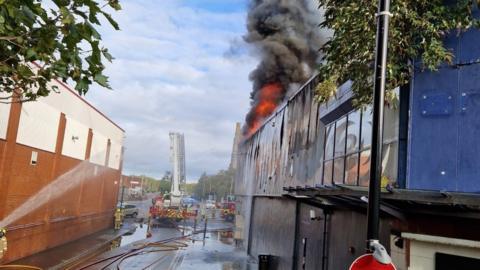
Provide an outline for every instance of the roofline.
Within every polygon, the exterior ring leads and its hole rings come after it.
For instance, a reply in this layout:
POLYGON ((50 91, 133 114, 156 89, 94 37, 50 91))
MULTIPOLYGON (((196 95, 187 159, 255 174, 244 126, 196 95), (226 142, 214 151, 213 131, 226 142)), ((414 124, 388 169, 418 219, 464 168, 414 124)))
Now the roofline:
MULTIPOLYGON (((61 81, 56 78, 52 79, 61 85, 76 96, 78 98, 106 119, 118 128, 125 133, 125 130, 122 128, 107 116, 94 106, 86 100, 69 86, 69 85, 61 81)), ((41 67, 38 63, 34 62, 32 62, 33 64, 39 68, 41 68, 41 67)))
POLYGON ((264 120, 262 124, 252 135, 248 137, 245 141, 249 141, 251 139, 258 133, 259 133, 262 128, 266 125, 283 110, 288 106, 288 104, 298 96, 300 92, 304 91, 305 87, 318 77, 319 73, 315 72, 306 82, 293 93, 291 97, 284 101, 279 105, 276 107, 275 111, 266 118, 264 120))

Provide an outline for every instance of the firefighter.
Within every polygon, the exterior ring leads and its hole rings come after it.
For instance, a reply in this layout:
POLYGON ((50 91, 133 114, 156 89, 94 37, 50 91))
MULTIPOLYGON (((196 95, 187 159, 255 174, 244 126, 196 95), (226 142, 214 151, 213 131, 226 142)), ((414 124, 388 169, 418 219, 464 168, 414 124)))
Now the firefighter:
POLYGON ((0 259, 2 259, 4 254, 7 250, 7 246, 6 229, 4 228, 0 228, 0 259))
POLYGON ((115 218, 115 224, 114 226, 115 230, 119 230, 121 228, 122 224, 122 210, 119 208, 117 208, 114 216, 115 218))

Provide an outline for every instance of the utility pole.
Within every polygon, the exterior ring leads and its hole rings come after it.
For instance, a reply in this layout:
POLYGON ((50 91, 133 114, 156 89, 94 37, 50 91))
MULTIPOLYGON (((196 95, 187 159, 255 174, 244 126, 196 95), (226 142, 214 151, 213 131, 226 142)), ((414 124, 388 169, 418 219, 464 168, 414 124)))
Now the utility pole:
POLYGON ((376 50, 374 82, 373 116, 372 131, 372 142, 370 172, 370 180, 368 198, 368 218, 367 241, 367 247, 369 251, 373 252, 374 247, 379 241, 379 221, 380 200, 382 169, 382 155, 383 133, 384 103, 386 79, 387 54, 388 42, 388 37, 389 17, 393 15, 389 12, 390 6, 390 0, 379 0, 377 18, 376 50))
POLYGON ((124 191, 125 187, 123 184, 121 187, 121 193, 120 208, 124 207, 123 206, 124 196, 124 191))

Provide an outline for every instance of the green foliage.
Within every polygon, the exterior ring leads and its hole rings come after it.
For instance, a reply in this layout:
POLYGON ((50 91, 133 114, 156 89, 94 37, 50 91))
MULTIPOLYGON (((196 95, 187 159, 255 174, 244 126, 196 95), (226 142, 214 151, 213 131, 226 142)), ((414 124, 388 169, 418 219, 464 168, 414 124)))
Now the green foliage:
POLYGON ((108 78, 103 74, 104 66, 102 62, 113 60, 107 49, 101 46, 101 37, 96 28, 100 23, 100 17, 103 16, 117 31, 120 27, 104 9, 108 8, 116 10, 121 10, 118 0, 105 0, 102 5, 93 0, 54 0, 50 1, 32 0, 0 0, 0 93, 12 94, 15 90, 20 96, 21 100, 34 100, 39 96, 47 96, 54 88, 47 83, 56 77, 65 82, 71 78, 76 84, 75 88, 79 94, 85 94, 93 82, 109 89, 108 78), (32 71, 32 62, 36 63, 37 67, 32 71))
MULTIPOLYGON (((444 0, 392 0, 391 12, 395 15, 391 18, 389 37, 387 81, 387 100, 396 98, 392 91, 396 87, 407 84, 412 73, 412 59, 421 59, 423 68, 432 70, 436 70, 441 63, 452 63, 453 54, 443 46, 442 40, 448 32, 460 31, 479 26, 479 21, 472 16, 472 7, 478 0, 459 0, 450 5, 444 5, 444 0)), ((333 30, 333 37, 322 47, 323 61, 319 69, 322 83, 317 87, 316 96, 318 101, 322 102, 329 98, 338 85, 348 80, 352 80, 352 89, 355 94, 355 105, 360 106, 370 103, 372 98, 376 24, 375 15, 377 11, 378 0, 318 0, 321 8, 325 9, 325 19, 321 27, 333 30)))
POLYGON ((228 170, 221 170, 216 174, 212 175, 208 175, 205 173, 202 174, 195 188, 194 193, 195 197, 199 199, 207 199, 209 194, 216 195, 217 199, 223 198, 227 195, 232 193, 234 189, 234 182, 235 172, 232 168, 228 170))
POLYGON ((191 195, 195 193, 195 188, 196 190, 197 183, 186 183, 184 187, 185 189, 186 194, 187 194, 191 195))
POLYGON ((171 188, 171 183, 169 179, 165 178, 165 176, 161 179, 159 180, 152 177, 146 176, 138 176, 144 179, 143 186, 144 191, 148 192, 149 193, 155 193, 159 192, 163 193, 170 192, 171 188))

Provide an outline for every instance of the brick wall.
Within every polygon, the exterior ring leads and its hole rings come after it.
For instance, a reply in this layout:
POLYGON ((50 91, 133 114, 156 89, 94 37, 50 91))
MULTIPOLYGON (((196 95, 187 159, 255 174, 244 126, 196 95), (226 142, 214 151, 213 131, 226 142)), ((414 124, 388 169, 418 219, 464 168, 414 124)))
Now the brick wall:
MULTIPOLYGON (((61 115, 59 123, 55 153, 48 152, 16 143, 17 134, 22 104, 14 103, 11 107, 6 140, 0 140, 0 220, 2 220, 43 188, 60 178, 64 179, 61 185, 54 186, 72 186, 68 190, 62 191, 55 189, 48 193, 52 195, 43 205, 35 205, 35 209, 7 226, 8 250, 2 262, 6 263, 67 242, 112 226, 113 222, 113 215, 116 204, 121 173, 121 168, 118 170, 69 157, 61 155, 62 151, 63 135, 65 131, 65 114, 61 115), (32 152, 37 152, 37 163, 33 166, 31 162, 32 152)), ((90 134, 85 155, 86 159, 90 156, 91 138, 90 134)))

